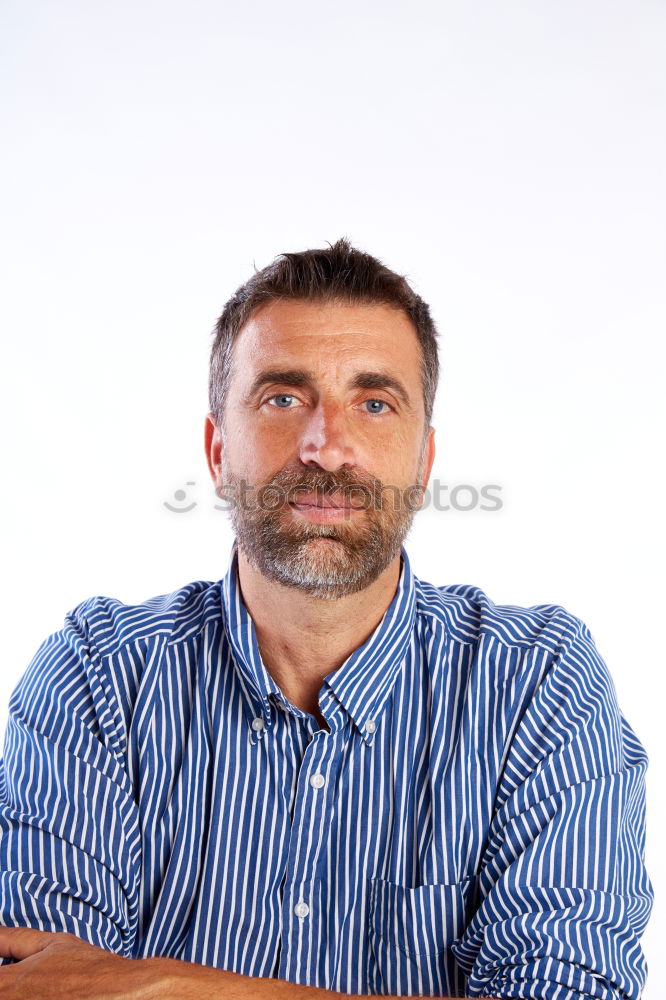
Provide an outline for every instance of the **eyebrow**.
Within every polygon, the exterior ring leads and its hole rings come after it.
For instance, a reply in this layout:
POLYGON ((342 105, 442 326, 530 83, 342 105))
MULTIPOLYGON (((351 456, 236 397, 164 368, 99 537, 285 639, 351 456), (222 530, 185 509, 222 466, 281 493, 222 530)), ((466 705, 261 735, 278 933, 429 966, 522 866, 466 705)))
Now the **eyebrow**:
MULTIPOLYGON (((264 385, 276 383, 293 387, 308 387, 314 385, 316 380, 313 373, 304 369, 268 369, 258 373, 254 379, 248 392, 245 397, 244 402, 248 403, 264 385)), ((362 371, 356 373, 347 383, 347 389, 390 389, 399 397, 401 401, 408 409, 412 409, 412 403, 406 388, 400 380, 386 371, 362 371)))

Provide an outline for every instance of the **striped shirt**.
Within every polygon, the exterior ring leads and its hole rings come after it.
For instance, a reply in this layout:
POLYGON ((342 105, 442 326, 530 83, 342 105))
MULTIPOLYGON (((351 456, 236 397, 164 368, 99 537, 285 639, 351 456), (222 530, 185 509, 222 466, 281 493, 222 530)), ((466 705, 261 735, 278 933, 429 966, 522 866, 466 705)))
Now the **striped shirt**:
POLYGON ((613 682, 586 625, 559 605, 497 606, 477 586, 436 586, 415 578, 404 545, 396 594, 375 631, 323 683, 318 700, 328 728, 287 700, 261 661, 254 625, 241 597, 234 540, 226 576, 218 582, 199 581, 133 606, 105 596, 90 597, 65 615, 64 627, 43 641, 11 695, 0 775, 0 923, 71 933, 124 957, 167 956, 256 977, 271 977, 352 994, 638 1000, 647 974, 640 939, 650 913, 654 891, 644 866, 646 752, 618 708, 613 682))

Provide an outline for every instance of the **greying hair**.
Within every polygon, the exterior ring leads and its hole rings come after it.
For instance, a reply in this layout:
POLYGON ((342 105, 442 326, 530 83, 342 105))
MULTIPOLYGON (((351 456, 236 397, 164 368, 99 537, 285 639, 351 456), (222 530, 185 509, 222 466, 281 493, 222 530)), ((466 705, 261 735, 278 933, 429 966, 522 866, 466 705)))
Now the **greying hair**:
POLYGON ((421 376, 425 415, 424 439, 429 429, 439 377, 438 334, 427 304, 410 286, 405 277, 392 271, 376 258, 355 248, 343 237, 326 249, 314 249, 282 254, 240 286, 227 302, 214 328, 209 371, 209 407, 219 427, 224 431, 224 411, 232 376, 233 344, 238 333, 255 309, 270 301, 288 299, 351 304, 382 304, 402 309, 413 323, 421 348, 421 376))

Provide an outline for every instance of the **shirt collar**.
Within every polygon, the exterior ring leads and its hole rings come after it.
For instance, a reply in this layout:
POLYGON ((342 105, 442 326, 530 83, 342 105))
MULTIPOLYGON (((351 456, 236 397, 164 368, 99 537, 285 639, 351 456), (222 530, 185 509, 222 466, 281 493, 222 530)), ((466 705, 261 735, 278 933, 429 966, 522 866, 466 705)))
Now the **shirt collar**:
MULTIPOLYGON (((416 610, 416 583, 404 544, 401 548, 401 570, 395 594, 383 617, 369 638, 350 655, 339 668, 326 676, 323 683, 350 716, 367 744, 371 744, 380 724, 380 715, 392 690, 405 656, 415 622, 416 610)), ((259 651, 254 624, 242 597, 238 577, 238 544, 235 538, 231 550, 228 570, 221 582, 221 597, 224 614, 224 624, 245 699, 246 714, 250 725, 250 741, 254 742, 273 726, 274 709, 270 701, 270 694, 283 700, 282 692, 265 667, 259 651)), ((322 691, 320 702, 324 708, 325 695, 322 691)))

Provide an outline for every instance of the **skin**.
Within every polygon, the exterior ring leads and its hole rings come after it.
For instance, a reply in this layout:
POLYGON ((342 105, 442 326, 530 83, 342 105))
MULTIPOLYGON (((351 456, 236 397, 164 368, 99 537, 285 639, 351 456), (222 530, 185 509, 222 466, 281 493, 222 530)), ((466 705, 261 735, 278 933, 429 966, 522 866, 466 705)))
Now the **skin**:
POLYGON ((62 932, 45 932, 23 927, 1 927, 0 932, 0 955, 16 960, 13 964, 3 965, 0 969, 0 998, 31 998, 35 1000, 75 1000, 81 996, 89 1000, 116 1000, 130 996, 138 1000, 154 996, 154 974, 150 967, 150 960, 137 960, 127 959, 94 946, 71 934, 62 932))
MULTIPOLYGON (((205 428, 206 456, 218 495, 228 499, 242 479, 254 489, 250 500, 257 500, 262 485, 282 486, 285 501, 277 511, 247 510, 238 502, 231 516, 239 546, 238 572, 242 596, 254 623, 262 661, 287 698, 327 728, 317 700, 323 679, 342 664, 375 630, 396 593, 400 569, 400 548, 422 499, 422 492, 413 491, 411 505, 392 502, 396 492, 381 494, 382 484, 404 490, 427 485, 435 454, 433 427, 426 428, 420 369, 421 351, 415 328, 405 312, 388 306, 281 300, 257 309, 239 332, 233 350, 233 372, 222 429, 208 413, 205 428), (329 488, 329 495, 364 485, 366 508, 334 524, 317 524, 304 520, 288 506, 297 484, 308 494, 329 488), (309 370, 315 376, 307 386, 276 381, 250 393, 255 376, 265 368, 309 370), (387 372, 403 383, 408 399, 389 388, 347 388, 355 372, 387 372)), ((346 497, 358 502, 359 491, 346 497)))

